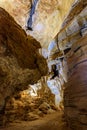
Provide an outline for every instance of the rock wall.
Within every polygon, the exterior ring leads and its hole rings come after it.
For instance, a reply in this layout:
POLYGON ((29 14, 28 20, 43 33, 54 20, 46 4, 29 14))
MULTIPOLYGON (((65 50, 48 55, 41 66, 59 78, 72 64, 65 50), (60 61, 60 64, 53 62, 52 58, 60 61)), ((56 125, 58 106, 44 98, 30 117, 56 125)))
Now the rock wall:
MULTIPOLYGON (((27 36, 23 29, 17 24, 14 20, 4 9, 0 8, 0 114, 3 114, 3 109, 5 106, 5 101, 6 101, 8 97, 12 96, 13 94, 18 92, 18 91, 26 89, 28 84, 33 84, 37 82, 41 77, 42 76, 46 74, 48 69, 46 61, 39 53, 38 49, 41 48, 40 43, 36 41, 36 40, 29 36, 27 36)), ((0 119, 1 121, 1 117, 0 119)))
POLYGON ((57 109, 55 105, 54 98, 55 98, 54 93, 53 95, 51 91, 46 84, 45 78, 44 77, 37 83, 39 84, 36 84, 29 86, 29 88, 21 92, 16 94, 11 99, 10 98, 6 104, 6 107, 4 117, 5 117, 4 120, 4 124, 7 125, 7 123, 19 121, 19 122, 22 121, 32 121, 44 116, 46 115, 44 114, 50 114, 56 111, 57 109), (37 93, 36 95, 32 94, 36 92, 37 93))
POLYGON ((76 47, 76 44, 78 44, 78 48, 77 50, 74 46, 74 49, 70 49, 72 50, 69 52, 69 55, 67 59, 69 72, 68 74, 69 78, 68 76, 68 82, 66 83, 64 95, 64 102, 65 112, 66 120, 67 120, 70 127, 75 130, 81 129, 82 130, 86 130, 87 128, 87 79, 86 81, 87 77, 87 35, 86 37, 79 40, 75 45, 76 47), (71 56, 70 54, 71 52, 72 54, 71 56))
POLYGON ((71 21, 62 29, 58 35, 59 47, 64 53, 64 57, 66 58, 68 67, 67 74, 68 77, 67 82, 64 86, 65 87, 64 94, 64 109, 65 117, 67 121, 70 128, 74 130, 79 130, 77 129, 86 130, 87 128, 87 79, 86 81, 87 77, 87 6, 86 4, 80 12, 79 12, 75 18, 73 17, 72 21, 71 21))
POLYGON ((67 49, 70 48, 71 48, 72 44, 78 41, 78 39, 82 37, 81 34, 81 30, 84 25, 85 23, 86 25, 87 17, 87 6, 85 7, 84 7, 82 11, 75 17, 74 16, 72 21, 71 21, 63 28, 62 29, 58 35, 58 42, 60 50, 62 50, 62 51, 67 49))
MULTIPOLYGON (((33 31, 27 31, 27 33, 31 35, 41 43, 42 47, 43 47, 47 48, 49 44, 51 41, 59 31, 64 20, 68 14, 70 10, 71 6, 74 1, 74 0, 56 0, 39 0, 37 6, 36 11, 35 9, 35 14, 33 16, 33 31)), ((32 0, 14 0, 0 0, 0 7, 2 7, 4 8, 14 17, 18 24, 19 24, 24 28, 25 28, 30 11, 31 7, 31 2, 32 0)))
POLYGON ((46 102, 50 104, 54 104, 55 106, 55 95, 51 92, 50 88, 49 88, 47 83, 48 77, 44 76, 46 77, 42 77, 40 81, 40 86, 41 86, 40 90, 39 88, 37 92, 38 96, 42 98, 44 102, 46 102))
POLYGON ((12 99, 8 100, 7 104, 6 105, 5 113, 4 117, 5 115, 5 119, 4 121, 7 126, 7 123, 19 121, 32 121, 44 116, 46 115, 44 114, 48 114, 52 112, 56 112, 54 111, 57 110, 57 109, 54 104, 52 104, 48 103, 48 100, 44 101, 43 97, 33 97, 29 95, 29 91, 28 89, 22 92, 17 95, 15 95, 12 99))

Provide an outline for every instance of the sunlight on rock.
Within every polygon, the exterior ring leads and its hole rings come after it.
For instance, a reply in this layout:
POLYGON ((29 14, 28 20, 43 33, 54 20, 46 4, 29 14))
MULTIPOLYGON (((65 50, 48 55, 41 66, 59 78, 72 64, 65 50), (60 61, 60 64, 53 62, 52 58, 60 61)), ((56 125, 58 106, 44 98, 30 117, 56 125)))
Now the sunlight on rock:
POLYGON ((0 0, 0 129, 3 130, 87 130, 87 0, 0 0))

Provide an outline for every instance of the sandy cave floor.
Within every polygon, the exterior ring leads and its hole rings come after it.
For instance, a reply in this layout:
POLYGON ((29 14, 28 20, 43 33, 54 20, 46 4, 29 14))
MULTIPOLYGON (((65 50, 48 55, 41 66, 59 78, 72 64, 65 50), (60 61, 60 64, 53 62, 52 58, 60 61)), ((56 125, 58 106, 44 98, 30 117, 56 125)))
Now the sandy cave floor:
POLYGON ((8 126, 5 128, 1 128, 0 130, 70 130, 66 125, 66 123, 65 123, 63 118, 62 117, 63 113, 61 112, 57 112, 47 115, 44 117, 34 121, 17 121, 16 123, 12 123, 8 126))

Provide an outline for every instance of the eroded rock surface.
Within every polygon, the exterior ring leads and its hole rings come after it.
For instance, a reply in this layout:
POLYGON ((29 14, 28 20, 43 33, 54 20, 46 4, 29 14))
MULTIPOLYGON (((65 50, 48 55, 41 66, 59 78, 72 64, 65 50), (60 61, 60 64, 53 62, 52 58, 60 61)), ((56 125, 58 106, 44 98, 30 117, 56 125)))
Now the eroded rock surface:
MULTIPOLYGON (((28 34, 30 34, 34 37, 41 43, 42 47, 43 47, 47 48, 52 39, 54 38, 59 31, 64 20, 68 14, 71 8, 71 6, 74 1, 74 0, 56 0, 39 0, 36 8, 35 13, 33 16, 33 31, 28 31, 28 34)), ((13 0, 2 0, 4 1, 0 1, 0 6, 6 9, 15 19, 21 26, 25 28, 30 11, 31 7, 31 0, 13 0)))
POLYGON ((1 115, 3 113, 2 110, 5 104, 5 100, 7 100, 7 96, 8 97, 12 95, 16 92, 26 89, 28 84, 33 84, 37 82, 37 80, 41 78, 41 76, 45 75, 47 72, 47 64, 45 59, 39 54, 38 49, 41 47, 39 42, 36 41, 36 40, 29 36, 27 36, 23 29, 17 24, 14 20, 4 9, 0 8, 0 111, 1 115))
POLYGON ((65 112, 66 118, 70 127, 73 129, 74 128, 76 130, 80 129, 82 130, 86 130, 87 128, 87 79, 86 81, 87 77, 87 44, 86 46, 87 40, 87 35, 86 37, 79 40, 75 45, 76 45, 77 43, 79 48, 80 47, 76 52, 75 50, 75 46, 74 46, 74 50, 72 46, 72 48, 68 55, 67 60, 69 68, 68 82, 67 82, 64 95, 64 100, 65 112))
POLYGON ((87 76, 87 2, 83 0, 79 0, 81 1, 77 1, 77 2, 73 7, 70 13, 65 21, 65 25, 59 33, 58 36, 59 46, 60 50, 64 51, 64 53, 67 63, 68 68, 66 72, 67 72, 67 83, 64 84, 64 110, 66 119, 70 128, 74 130, 79 130, 77 129, 86 130, 87 128, 87 89, 87 80, 86 82, 87 76), (76 11, 77 10, 79 11, 76 11))
MULTIPOLYGON (((45 86, 40 86, 43 88, 41 89, 40 89, 38 94, 36 95, 38 96, 32 96, 30 93, 31 88, 30 90, 30 88, 17 94, 15 94, 13 98, 9 99, 7 103, 6 102, 5 116, 4 114, 5 118, 5 124, 12 122, 21 121, 31 121, 39 119, 41 117, 45 116, 45 114, 49 114, 54 113, 57 109, 56 105, 55 107, 55 102, 53 100, 55 96, 51 93, 50 89, 49 89, 46 85, 44 90, 43 87, 45 86), (39 94, 41 93, 41 95, 37 95, 39 94)), ((32 90, 34 91, 33 88, 32 90)))
POLYGON ((72 21, 60 32, 59 36, 60 40, 60 44, 59 44, 61 49, 64 50, 66 57, 67 61, 68 69, 67 73, 68 77, 67 83, 65 84, 64 99, 64 106, 65 116, 68 123, 71 128, 75 130, 81 129, 82 130, 86 130, 87 128, 87 121, 86 123, 87 117, 87 81, 86 83, 87 75, 87 30, 86 25, 87 23, 85 19, 86 19, 87 15, 86 16, 87 7, 76 17, 77 18, 72 21), (80 22, 81 22, 80 26, 78 26, 80 22), (66 36, 64 35, 65 33, 66 35, 66 36), (74 29, 69 29, 72 28, 74 29))

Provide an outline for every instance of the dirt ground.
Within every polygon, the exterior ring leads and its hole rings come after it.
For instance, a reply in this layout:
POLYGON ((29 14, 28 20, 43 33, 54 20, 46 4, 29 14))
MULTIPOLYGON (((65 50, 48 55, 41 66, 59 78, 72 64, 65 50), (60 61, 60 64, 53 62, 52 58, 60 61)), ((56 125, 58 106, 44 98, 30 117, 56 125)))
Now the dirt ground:
POLYGON ((66 123, 65 123, 63 118, 62 117, 63 113, 61 112, 57 112, 47 115, 44 117, 34 121, 17 121, 14 123, 9 124, 6 128, 1 128, 1 130, 69 130, 71 129, 67 128, 66 123))

